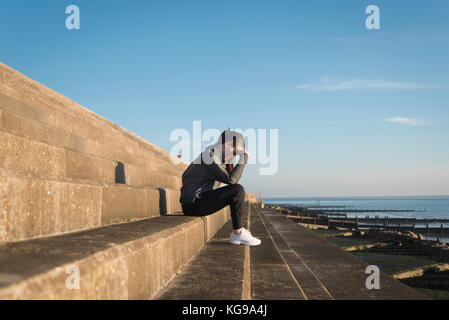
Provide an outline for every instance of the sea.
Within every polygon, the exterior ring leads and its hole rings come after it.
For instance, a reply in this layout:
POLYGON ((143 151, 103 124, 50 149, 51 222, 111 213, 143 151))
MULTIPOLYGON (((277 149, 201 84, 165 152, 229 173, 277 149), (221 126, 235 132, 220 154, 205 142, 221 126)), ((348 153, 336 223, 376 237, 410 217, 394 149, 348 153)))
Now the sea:
MULTIPOLYGON (((355 209, 381 209, 404 210, 417 210, 413 212, 388 212, 348 213, 348 217, 355 217, 353 216, 363 217, 368 214, 371 217, 377 216, 382 217, 388 216, 389 217, 431 218, 449 219, 449 195, 447 196, 395 196, 349 197, 296 197, 286 198, 264 197, 263 202, 267 204, 292 205, 303 206, 316 206, 339 207, 344 206, 351 207, 355 209)), ((449 227, 449 224, 442 224, 446 227, 449 227)), ((447 237, 443 241, 448 242, 447 237)))

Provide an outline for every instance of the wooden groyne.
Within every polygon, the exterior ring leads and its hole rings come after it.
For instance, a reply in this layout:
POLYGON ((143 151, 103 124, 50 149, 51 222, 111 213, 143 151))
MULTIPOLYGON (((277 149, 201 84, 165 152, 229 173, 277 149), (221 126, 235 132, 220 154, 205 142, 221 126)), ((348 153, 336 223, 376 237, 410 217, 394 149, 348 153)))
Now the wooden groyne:
MULTIPOLYGON (((411 232, 429 237, 444 238, 449 236, 449 219, 428 218, 392 217, 371 216, 367 215, 361 217, 357 216, 348 217, 347 212, 417 212, 417 210, 409 209, 354 209, 336 210, 331 211, 311 209, 308 207, 301 207, 287 206, 284 208, 280 207, 280 211, 285 214, 298 217, 300 222, 306 224, 311 224, 325 226, 332 228, 344 228, 360 230, 373 229, 377 229, 402 232, 411 232), (439 224, 437 227, 435 224, 439 224)), ((317 206, 312 207, 317 208, 317 206)))

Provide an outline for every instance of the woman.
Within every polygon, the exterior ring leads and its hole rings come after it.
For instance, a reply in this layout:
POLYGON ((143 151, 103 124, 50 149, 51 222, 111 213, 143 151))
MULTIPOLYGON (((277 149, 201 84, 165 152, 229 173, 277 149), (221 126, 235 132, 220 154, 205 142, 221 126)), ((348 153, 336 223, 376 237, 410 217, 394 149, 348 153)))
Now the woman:
POLYGON ((245 143, 243 135, 239 133, 228 129, 223 132, 216 143, 207 147, 188 167, 182 175, 182 184, 180 200, 184 214, 191 216, 203 216, 211 214, 229 205, 230 206, 233 229, 230 238, 230 243, 237 244, 259 245, 261 241, 251 235, 249 231, 242 226, 242 217, 244 209, 245 193, 243 186, 238 183, 249 156, 248 152, 245 148, 245 143), (240 157, 238 163, 234 168, 233 161, 238 154, 240 157), (221 183, 227 184, 227 186, 219 187, 221 183))

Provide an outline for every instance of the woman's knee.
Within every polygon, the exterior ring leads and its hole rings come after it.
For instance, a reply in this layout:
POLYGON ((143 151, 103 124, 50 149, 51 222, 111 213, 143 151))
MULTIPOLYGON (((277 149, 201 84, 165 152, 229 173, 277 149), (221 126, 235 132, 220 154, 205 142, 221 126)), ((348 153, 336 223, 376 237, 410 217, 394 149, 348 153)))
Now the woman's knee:
POLYGON ((244 187, 240 184, 234 184, 232 185, 236 193, 242 196, 245 196, 245 191, 244 187))

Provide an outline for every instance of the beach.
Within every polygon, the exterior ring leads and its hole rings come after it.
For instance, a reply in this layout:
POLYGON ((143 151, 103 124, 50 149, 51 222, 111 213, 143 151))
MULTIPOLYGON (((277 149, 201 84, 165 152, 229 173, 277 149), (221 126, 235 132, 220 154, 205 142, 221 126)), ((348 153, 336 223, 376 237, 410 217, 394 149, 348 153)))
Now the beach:
MULTIPOLYGON (((368 214, 372 219, 376 216, 402 219, 406 218, 427 219, 449 219, 449 196, 416 196, 414 197, 373 197, 309 198, 265 198, 264 202, 267 207, 272 207, 284 214, 291 215, 293 220, 308 228, 312 232, 372 265, 376 265, 381 270, 433 299, 449 300, 449 258, 440 254, 435 254, 435 249, 449 247, 444 242, 449 242, 447 237, 440 237, 440 242, 436 241, 438 237, 426 235, 418 235, 409 231, 373 229, 361 228, 357 229, 333 227, 328 223, 319 224, 316 218, 305 219, 304 216, 311 216, 310 212, 327 212, 341 217, 346 214, 348 221, 357 217, 362 222, 368 214)), ((447 223, 439 224, 447 227, 447 223)), ((328 215, 327 222, 331 219, 328 215)))

